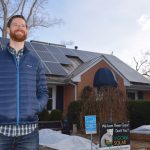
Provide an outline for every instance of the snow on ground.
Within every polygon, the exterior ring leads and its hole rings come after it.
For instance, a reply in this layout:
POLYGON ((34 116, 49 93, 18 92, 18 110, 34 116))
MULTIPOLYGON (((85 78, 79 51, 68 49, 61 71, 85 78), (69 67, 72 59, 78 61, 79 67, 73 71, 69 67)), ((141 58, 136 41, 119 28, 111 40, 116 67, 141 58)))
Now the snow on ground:
POLYGON ((131 133, 135 133, 144 134, 150 134, 150 125, 143 125, 139 127, 132 130, 131 129, 131 133))
MULTIPOLYGON (((91 141, 87 139, 82 137, 62 134, 62 133, 58 131, 54 131, 50 129, 43 129, 39 131, 39 139, 40 145, 41 145, 52 148, 59 150, 91 150, 91 141)), ((99 145, 94 145, 93 143, 93 147, 92 145, 93 150, 97 150, 99 149, 99 145)))

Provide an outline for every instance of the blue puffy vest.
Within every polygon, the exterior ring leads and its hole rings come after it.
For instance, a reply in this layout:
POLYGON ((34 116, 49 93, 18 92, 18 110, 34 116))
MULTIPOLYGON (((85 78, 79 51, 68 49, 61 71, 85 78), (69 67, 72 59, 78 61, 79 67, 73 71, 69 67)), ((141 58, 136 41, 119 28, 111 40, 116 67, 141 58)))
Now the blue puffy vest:
POLYGON ((7 49, 0 51, 0 124, 21 124, 34 123, 38 121, 38 113, 46 106, 48 98, 48 93, 46 79, 44 69, 42 64, 40 60, 30 51, 25 47, 24 50, 24 54, 18 63, 16 59, 7 49))

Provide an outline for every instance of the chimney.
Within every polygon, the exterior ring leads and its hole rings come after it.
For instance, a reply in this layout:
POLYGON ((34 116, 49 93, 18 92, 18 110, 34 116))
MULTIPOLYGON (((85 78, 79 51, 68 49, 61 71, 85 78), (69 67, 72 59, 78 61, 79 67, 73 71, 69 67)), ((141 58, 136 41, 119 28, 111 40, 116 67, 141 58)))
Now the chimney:
POLYGON ((73 47, 77 50, 78 48, 78 46, 73 47))

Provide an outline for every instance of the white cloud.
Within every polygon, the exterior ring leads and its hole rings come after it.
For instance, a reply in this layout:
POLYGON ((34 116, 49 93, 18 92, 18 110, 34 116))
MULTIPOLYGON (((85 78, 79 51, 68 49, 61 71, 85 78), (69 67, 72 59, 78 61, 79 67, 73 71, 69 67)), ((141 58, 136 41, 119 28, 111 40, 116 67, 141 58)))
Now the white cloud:
POLYGON ((137 21, 141 27, 142 30, 145 31, 150 31, 150 16, 149 16, 145 14, 141 16, 137 21))

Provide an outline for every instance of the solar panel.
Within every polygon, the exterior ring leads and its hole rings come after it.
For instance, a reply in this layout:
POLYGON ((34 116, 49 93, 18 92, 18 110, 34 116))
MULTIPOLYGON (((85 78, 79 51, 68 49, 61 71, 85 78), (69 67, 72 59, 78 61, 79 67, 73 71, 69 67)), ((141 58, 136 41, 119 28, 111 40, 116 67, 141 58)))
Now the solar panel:
POLYGON ((59 62, 55 59, 57 58, 55 58, 49 53, 47 52, 49 51, 40 52, 42 51, 36 51, 37 53, 43 61, 48 61, 55 62, 59 62))
POLYGON ((67 74, 60 64, 59 63, 45 62, 44 62, 48 68, 50 70, 51 74, 55 75, 66 76, 67 74))
MULTIPOLYGON (((44 65, 46 75, 47 74, 62 76, 66 76, 67 74, 62 65, 61 64, 61 63, 65 65, 71 64, 71 62, 69 60, 61 50, 62 49, 55 48, 54 46, 50 46, 42 43, 34 42, 25 42, 26 47, 34 53, 34 55, 39 57, 42 61, 44 65), (54 48, 51 48, 52 47, 54 48)), ((5 38, 0 38, 0 46, 1 44, 4 48, 6 45, 9 41, 9 39, 5 38)))
POLYGON ((43 44, 36 42, 30 42, 31 46, 36 50, 39 51, 46 51, 44 46, 43 45, 43 44))
MULTIPOLYGON (((47 74, 51 74, 51 73, 48 69, 46 65, 45 66, 44 64, 45 74, 49 75, 47 74)), ((44 63, 44 62, 43 61, 43 63, 44 63)))
POLYGON ((25 42, 25 46, 30 50, 34 51, 34 50, 31 45, 30 42, 25 42))
POLYGON ((57 59, 61 64, 65 64, 68 65, 72 63, 66 58, 66 56, 61 55, 63 54, 57 53, 59 54, 54 53, 55 57, 57 57, 57 59))
POLYGON ((94 58, 98 57, 99 54, 97 53, 90 52, 78 50, 76 50, 76 53, 79 58, 84 62, 86 62, 94 58))
POLYGON ((59 63, 68 65, 71 64, 71 63, 68 58, 64 55, 65 54, 61 52, 63 51, 59 50, 59 48, 53 46, 47 45, 45 45, 46 48, 49 52, 50 53, 57 59, 59 63))
POLYGON ((71 49, 60 47, 59 48, 64 54, 65 55, 67 56, 78 57, 78 56, 75 51, 77 51, 75 49, 71 49))

